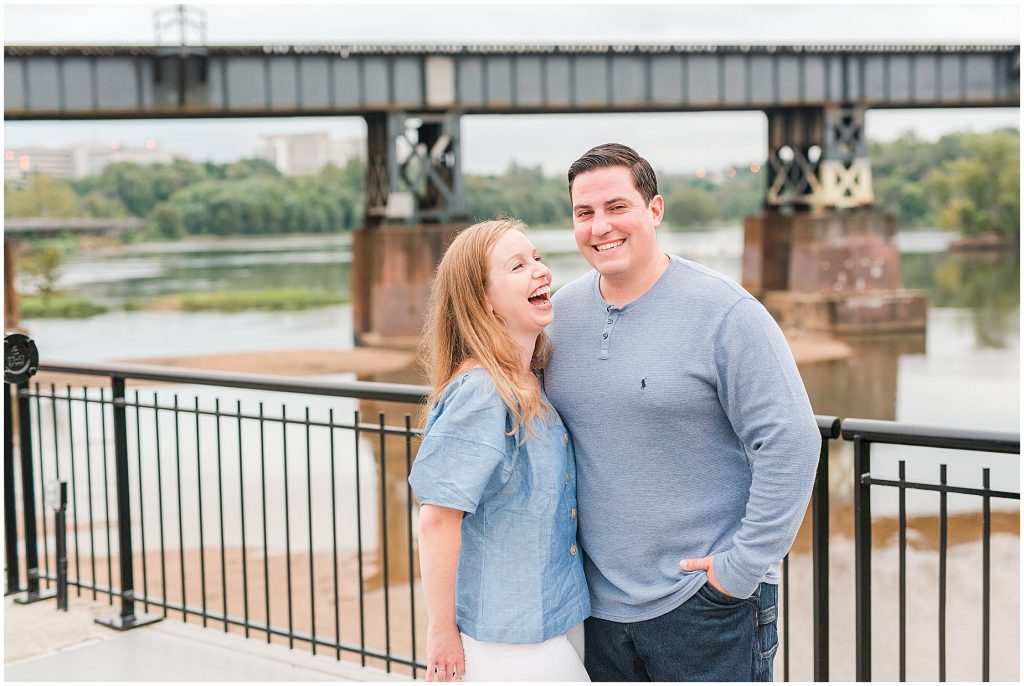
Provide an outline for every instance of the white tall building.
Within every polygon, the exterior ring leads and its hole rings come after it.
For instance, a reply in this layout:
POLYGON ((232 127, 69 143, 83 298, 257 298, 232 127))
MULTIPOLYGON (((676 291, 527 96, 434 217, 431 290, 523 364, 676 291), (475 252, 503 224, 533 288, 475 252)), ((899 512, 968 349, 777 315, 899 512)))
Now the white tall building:
POLYGON ((316 133, 269 135, 260 138, 256 151, 256 156, 271 163, 283 174, 290 176, 314 175, 328 163, 343 167, 351 157, 365 158, 365 142, 361 140, 349 140, 343 141, 331 140, 325 131, 316 133))
POLYGON ((167 164, 178 158, 185 158, 182 154, 161 149, 152 138, 143 147, 127 146, 117 141, 106 144, 75 144, 60 148, 51 148, 38 146, 6 148, 4 152, 4 182, 17 182, 35 174, 43 174, 66 179, 77 179, 100 173, 107 165, 119 162, 131 162, 139 164, 167 164))

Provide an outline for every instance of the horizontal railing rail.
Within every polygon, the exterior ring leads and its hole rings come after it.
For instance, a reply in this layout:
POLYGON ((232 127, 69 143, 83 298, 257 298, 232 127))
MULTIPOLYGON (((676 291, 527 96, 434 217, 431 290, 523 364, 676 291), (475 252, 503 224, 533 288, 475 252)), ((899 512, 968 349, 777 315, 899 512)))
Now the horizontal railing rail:
POLYGON ((842 435, 844 439, 852 441, 859 439, 870 442, 887 444, 1002 453, 1020 453, 1020 435, 1015 433, 915 425, 880 420, 846 419, 842 422, 842 435))
MULTIPOLYGON (((326 381, 136 365, 50 362, 40 365, 41 373, 97 378, 95 387, 58 375, 63 387, 21 384, 14 395, 18 410, 18 439, 23 500, 27 587, 20 582, 12 516, 7 524, 7 592, 36 589, 57 579, 50 565, 51 538, 42 509, 42 485, 54 476, 68 481, 69 586, 122 602, 118 622, 127 627, 171 612, 265 638, 332 650, 338 660, 345 653, 409 669, 414 677, 424 666, 416 647, 425 625, 415 549, 415 502, 406 480, 422 432, 412 421, 431 389, 421 385, 350 381, 326 381), (211 388, 253 391, 227 405, 211 388), (37 518, 41 522, 42 566, 34 558, 37 518), (125 389, 128 383, 151 382, 157 388, 125 389), (141 570, 141 591, 133 582, 141 570)), ((901 545, 905 545, 905 510, 901 494, 911 489, 980 496, 985 504, 985 575, 988 569, 989 499, 1019 498, 1019 494, 989 488, 987 469, 983 487, 913 481, 897 480, 874 477, 864 468, 871 443, 1019 454, 1019 435, 910 425, 893 422, 815 416, 822 442, 810 509, 814 680, 829 680, 829 511, 830 442, 844 439, 854 443, 857 577, 857 676, 869 678, 870 646, 870 588, 861 585, 870 569, 869 501, 861 501, 870 486, 900 488, 901 545)), ((790 555, 783 560, 781 623, 784 680, 790 680, 790 555)), ((5 484, 14 481, 14 447, 6 442, 5 484)), ((5 488, 5 512, 12 511, 13 488, 5 488)), ((983 675, 988 677, 987 634, 983 675)))
POLYGON ((261 374, 212 372, 197 370, 182 370, 157 366, 122 364, 116 365, 55 362, 48 362, 39 365, 40 372, 46 372, 108 377, 182 384, 226 387, 287 393, 306 394, 393 402, 420 403, 430 394, 430 388, 426 386, 377 382, 343 381, 324 382, 261 374))

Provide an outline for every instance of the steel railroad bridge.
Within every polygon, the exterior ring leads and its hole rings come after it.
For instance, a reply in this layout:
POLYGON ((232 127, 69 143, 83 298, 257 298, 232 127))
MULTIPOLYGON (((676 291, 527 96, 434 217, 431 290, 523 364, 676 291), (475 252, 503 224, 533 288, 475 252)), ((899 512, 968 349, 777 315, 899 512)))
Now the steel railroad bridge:
POLYGON ((807 230, 792 223, 813 213, 870 208, 873 198, 864 123, 867 108, 1019 107, 1019 45, 943 44, 687 45, 366 45, 167 46, 6 46, 4 67, 5 117, 9 120, 57 120, 238 117, 363 116, 368 124, 368 193, 365 231, 357 232, 353 287, 358 337, 367 342, 415 335, 430 273, 454 226, 465 219, 460 150, 460 117, 465 114, 517 114, 742 110, 764 110, 768 119, 765 212, 757 222, 748 220, 744 284, 754 292, 802 290, 833 293, 855 283, 868 290, 898 288, 899 276, 891 245, 892 222, 861 221, 853 231, 876 242, 867 256, 843 245, 829 255, 854 267, 839 274, 825 274, 811 266, 823 253, 822 236, 835 230, 819 223, 807 230), (818 237, 810 243, 793 238, 808 231, 818 237))

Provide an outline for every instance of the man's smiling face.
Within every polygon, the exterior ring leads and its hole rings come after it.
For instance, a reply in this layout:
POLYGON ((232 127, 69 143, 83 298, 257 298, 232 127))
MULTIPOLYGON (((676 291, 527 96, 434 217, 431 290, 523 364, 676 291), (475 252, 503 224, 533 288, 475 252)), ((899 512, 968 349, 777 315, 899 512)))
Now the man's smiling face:
POLYGON ((643 280, 650 270, 657 268, 661 255, 655 233, 663 215, 663 198, 658 194, 647 204, 635 186, 630 169, 622 165, 597 169, 577 175, 572 186, 573 219, 575 240, 578 248, 588 263, 604 277, 624 285, 632 281, 643 280))

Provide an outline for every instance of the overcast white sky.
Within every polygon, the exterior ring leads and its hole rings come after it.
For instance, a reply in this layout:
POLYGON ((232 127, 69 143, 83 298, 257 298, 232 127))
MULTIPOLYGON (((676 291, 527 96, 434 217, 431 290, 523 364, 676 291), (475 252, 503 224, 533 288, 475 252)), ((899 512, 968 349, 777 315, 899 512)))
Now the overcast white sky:
MULTIPOLYGON (((204 4, 209 44, 324 43, 724 43, 777 44, 839 42, 1020 43, 1020 9, 1017 2, 985 5, 917 4, 894 5, 878 4, 715 4, 478 4, 437 4, 204 4)), ((615 140, 634 146, 660 169, 678 171, 720 167, 763 159, 766 153, 766 123, 761 112, 599 115, 476 116, 463 118, 464 170, 471 172, 498 172, 514 160, 526 164, 542 164, 548 173, 562 173, 566 164, 592 145, 615 140)), ((155 137, 162 147, 183 151, 194 159, 228 160, 251 155, 258 136, 264 133, 326 131, 336 138, 363 137, 366 129, 359 117, 239 120, 164 120, 101 122, 5 122, 5 147, 117 140, 133 146, 155 137)), ((4 44, 153 44, 153 11, 166 5, 132 4, 32 4, 4 5, 4 44)), ((871 139, 888 140, 909 129, 930 140, 955 129, 982 131, 1019 123, 1019 109, 966 110, 869 111, 867 125, 871 139)))

